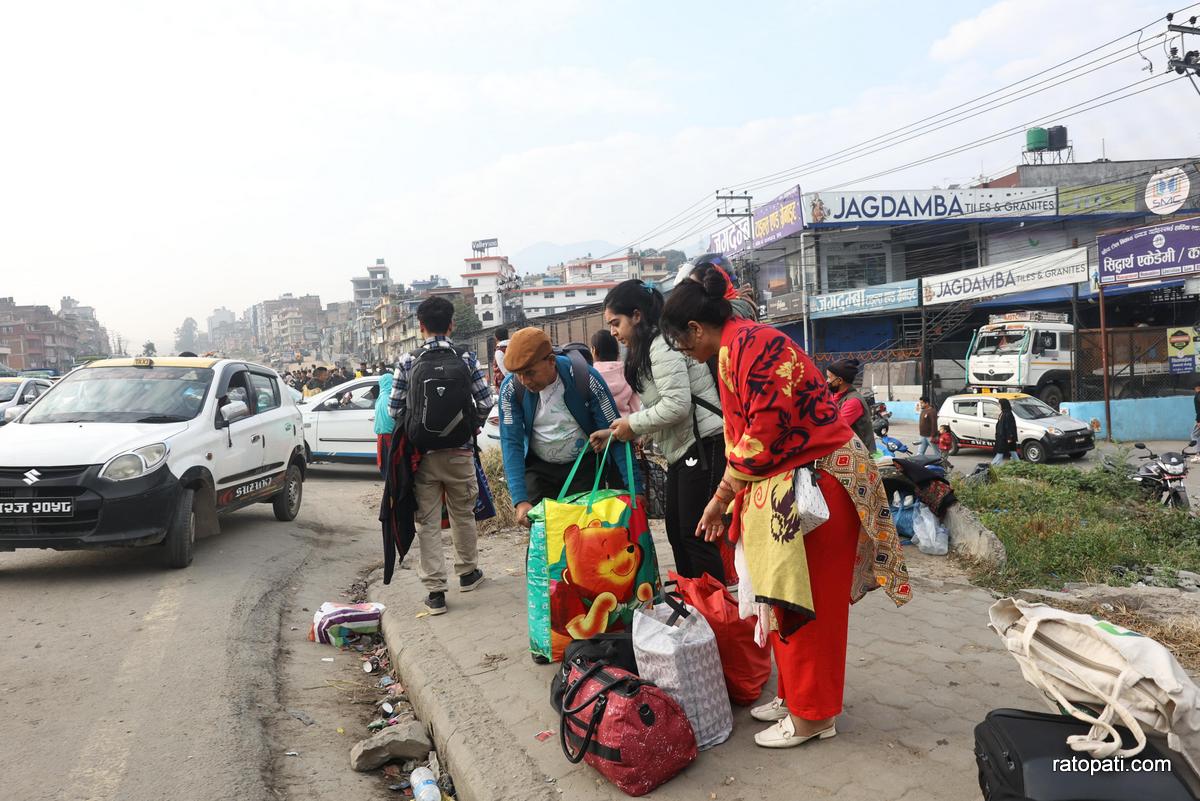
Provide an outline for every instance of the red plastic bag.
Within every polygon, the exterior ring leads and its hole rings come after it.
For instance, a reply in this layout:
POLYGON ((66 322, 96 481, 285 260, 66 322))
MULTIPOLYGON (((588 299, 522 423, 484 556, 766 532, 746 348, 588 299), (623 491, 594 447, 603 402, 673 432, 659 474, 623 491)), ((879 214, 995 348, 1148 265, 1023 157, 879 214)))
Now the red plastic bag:
POLYGON ((727 588, 709 574, 704 574, 698 578, 682 578, 672 571, 668 577, 675 582, 686 603, 696 608, 706 619, 715 634, 727 687, 731 700, 736 704, 744 706, 753 704, 759 697, 771 674, 770 652, 768 648, 758 646, 754 641, 755 618, 741 619, 736 601, 727 588))

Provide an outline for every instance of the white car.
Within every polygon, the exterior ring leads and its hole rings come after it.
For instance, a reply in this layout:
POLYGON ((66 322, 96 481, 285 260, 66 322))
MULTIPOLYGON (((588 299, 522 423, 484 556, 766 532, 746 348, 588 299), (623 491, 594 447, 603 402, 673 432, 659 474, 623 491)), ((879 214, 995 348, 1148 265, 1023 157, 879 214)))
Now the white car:
POLYGON ((294 520, 300 509, 305 466, 301 414, 274 370, 242 361, 205 358, 126 358, 95 361, 70 373, 0 430, 0 551, 21 548, 83 549, 110 546, 158 546, 168 567, 186 567, 191 562, 195 537, 220 530, 217 516, 259 502, 271 502, 280 521, 294 520))
POLYGON ((53 383, 50 379, 20 376, 14 377, 0 377, 0 425, 4 424, 3 416, 10 409, 23 409, 51 388, 53 383))
POLYGON ((1018 442, 1023 460, 1038 463, 1060 456, 1080 458, 1095 447, 1093 432, 1086 423, 1061 413, 1036 398, 1023 393, 958 394, 945 400, 938 414, 938 425, 949 425, 953 440, 950 455, 957 454, 960 448, 994 449, 996 423, 1000 414, 999 399, 1010 400, 1017 425, 1018 442))
POLYGON ((323 461, 375 464, 377 454, 377 437, 374 430, 376 416, 375 405, 378 396, 379 376, 370 376, 348 381, 305 399, 299 405, 303 415, 303 428, 306 456, 309 461, 323 461))

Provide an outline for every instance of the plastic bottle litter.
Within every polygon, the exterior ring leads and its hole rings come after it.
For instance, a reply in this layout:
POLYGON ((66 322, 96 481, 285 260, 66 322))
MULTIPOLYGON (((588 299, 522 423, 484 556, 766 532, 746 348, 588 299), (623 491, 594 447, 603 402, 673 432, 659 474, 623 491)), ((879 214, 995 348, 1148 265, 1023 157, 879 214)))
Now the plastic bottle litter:
POLYGON ((441 801, 442 795, 435 776, 429 768, 421 766, 412 772, 410 782, 415 801, 441 801))

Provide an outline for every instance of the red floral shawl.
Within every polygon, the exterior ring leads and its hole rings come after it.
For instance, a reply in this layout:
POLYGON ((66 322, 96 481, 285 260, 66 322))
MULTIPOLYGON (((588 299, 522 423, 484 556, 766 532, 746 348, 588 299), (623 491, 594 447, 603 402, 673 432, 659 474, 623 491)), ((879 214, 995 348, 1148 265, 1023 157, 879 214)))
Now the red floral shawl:
POLYGON ((792 470, 829 454, 845 444, 853 435, 851 428, 842 420, 824 377, 815 364, 791 338, 774 328, 743 319, 731 319, 723 328, 719 360, 720 391, 729 464, 743 479, 752 481, 792 470))

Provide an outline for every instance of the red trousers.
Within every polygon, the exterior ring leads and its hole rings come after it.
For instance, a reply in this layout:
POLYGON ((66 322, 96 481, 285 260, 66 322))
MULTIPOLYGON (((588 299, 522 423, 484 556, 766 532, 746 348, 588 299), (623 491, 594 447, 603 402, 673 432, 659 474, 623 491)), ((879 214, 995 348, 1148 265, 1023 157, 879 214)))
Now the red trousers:
POLYGON ((804 539, 812 590, 815 618, 793 633, 785 642, 773 631, 770 639, 778 671, 777 695, 785 700, 788 710, 798 718, 816 721, 834 717, 842 712, 845 674, 850 597, 860 525, 857 509, 847 492, 833 476, 822 472, 817 478, 830 512, 829 520, 806 535, 804 539))

